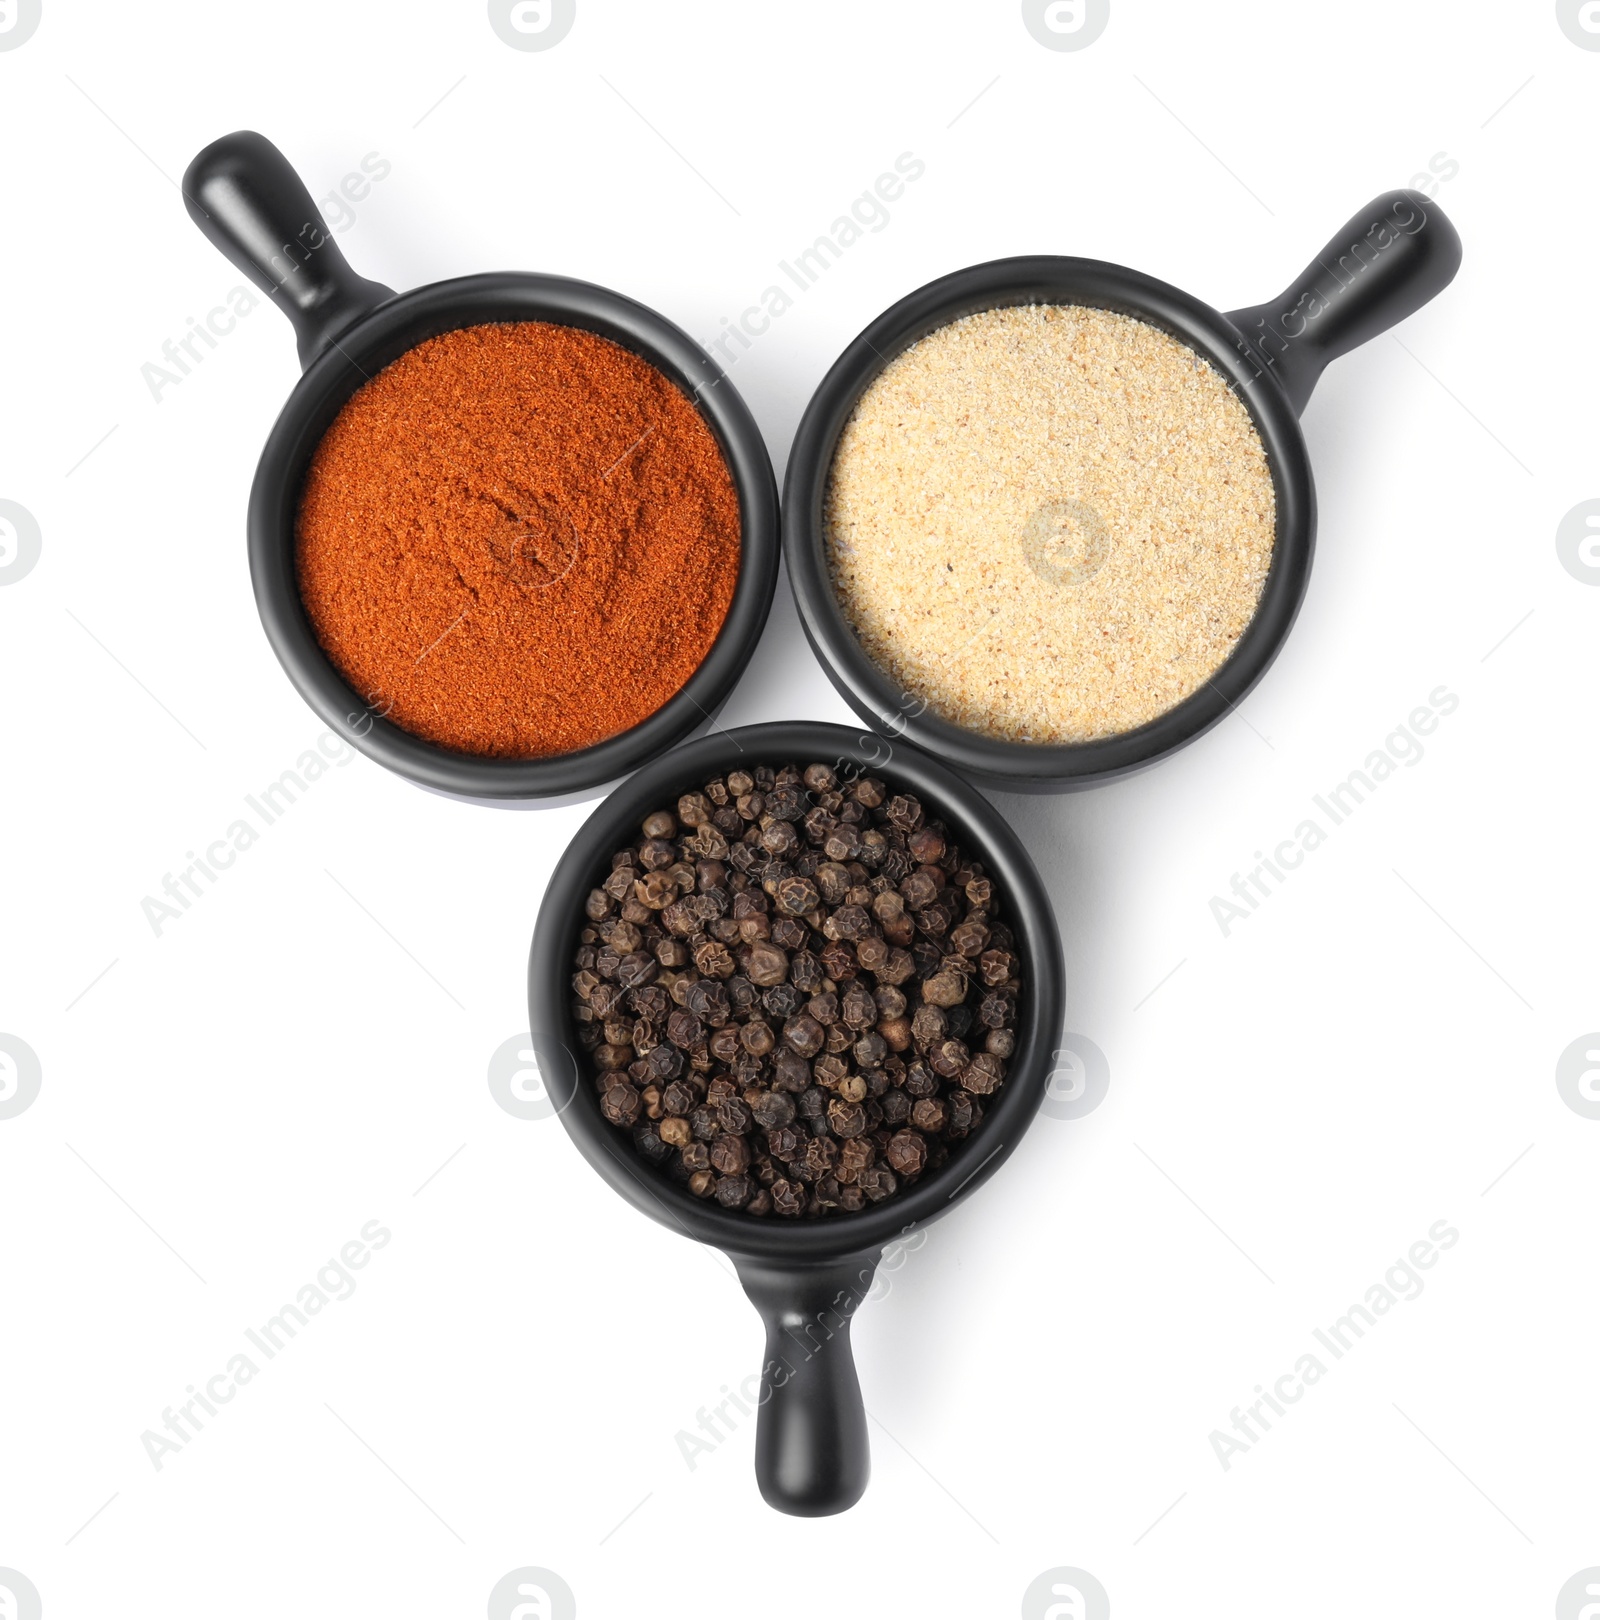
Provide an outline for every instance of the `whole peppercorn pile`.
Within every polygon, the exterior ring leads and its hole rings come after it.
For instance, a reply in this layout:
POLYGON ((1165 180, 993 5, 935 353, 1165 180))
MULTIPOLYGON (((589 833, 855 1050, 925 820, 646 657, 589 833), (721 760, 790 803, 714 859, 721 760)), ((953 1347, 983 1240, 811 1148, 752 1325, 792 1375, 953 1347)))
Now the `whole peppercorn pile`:
POLYGON ((852 1213, 890 1197, 948 1159, 952 1145, 977 1130, 1013 1050, 1022 973, 990 878, 916 798, 869 776, 845 782, 828 765, 737 770, 645 818, 640 841, 616 852, 606 881, 589 894, 572 983, 574 1016, 606 1120, 631 1134, 639 1153, 700 1196, 754 1216, 813 1217, 852 1213))

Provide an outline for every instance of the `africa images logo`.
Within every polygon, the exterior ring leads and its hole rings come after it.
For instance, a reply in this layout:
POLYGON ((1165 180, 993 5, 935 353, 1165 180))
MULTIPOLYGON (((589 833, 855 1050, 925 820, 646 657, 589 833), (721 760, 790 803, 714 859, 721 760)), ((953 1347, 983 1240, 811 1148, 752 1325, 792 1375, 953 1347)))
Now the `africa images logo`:
MULTIPOLYGON (((31 1047, 17 1036, 0 1033, 0 1120, 10 1119, 24 1112, 36 1099, 40 1092, 42 1076, 40 1061, 31 1047)), ((0 1620, 11 1620, 1 1612, 0 1620)))
POLYGON ((1078 51, 1094 43, 1104 31, 1109 21, 1110 0, 1023 0, 1022 13, 1025 26, 1032 37, 1042 45, 1056 51, 1078 51))
POLYGON ((0 0, 0 51, 14 50, 26 43, 38 27, 41 20, 41 0, 0 0))
POLYGON ((1560 1055, 1556 1069, 1556 1084, 1563 1101, 1576 1113, 1588 1119, 1600 1119, 1600 1031, 1578 1037, 1560 1055))
POLYGON ((1021 1607, 1022 1620, 1109 1620, 1110 1606, 1108 1594, 1099 1581, 1086 1571, 1067 1565, 1045 1571, 1031 1583, 1024 1595, 1021 1607))
POLYGON ((40 1620, 42 1609, 40 1594, 32 1582, 16 1570, 0 1567, 0 1620, 40 1620))
POLYGON ((16 502, 0 499, 0 586, 17 583, 28 575, 39 561, 42 549, 41 531, 37 522, 29 511, 16 502))
POLYGON ((1556 10, 1559 26, 1568 39, 1582 48, 1593 51, 1600 50, 1600 0, 1557 0, 1556 10))
POLYGON ((563 41, 575 22, 576 0, 489 0, 488 11, 490 25, 497 36, 513 48, 524 51, 544 51, 563 41))
POLYGON ((1590 1567, 1575 1574, 1561 1589, 1556 1601, 1556 1620, 1600 1620, 1600 1567, 1590 1567))
POLYGON ((1573 578, 1586 585, 1600 585, 1600 501, 1589 500, 1579 504, 1565 515, 1558 526, 1556 537, 1556 551, 1562 566, 1573 578))
POLYGON ((488 1601, 488 1620, 575 1620, 576 1606, 574 1595, 565 1581, 553 1571, 535 1566, 528 1566, 510 1572, 493 1588, 488 1601))
POLYGON ((531 1031, 510 1037, 495 1050, 489 1061, 487 1073, 488 1087, 498 1106, 515 1118, 540 1121, 559 1112, 576 1093, 579 1083, 578 1062, 568 1045, 557 1038, 531 1031), (560 1103, 551 1094, 545 1080, 555 1079, 560 1103))
POLYGON ((1094 1042, 1080 1034, 1062 1033, 1061 1044, 1052 1052, 1053 1066, 1047 1079, 1045 1097, 1040 1110, 1043 1116, 1060 1119, 1078 1119, 1094 1111, 1104 1100, 1109 1088, 1110 1072, 1106 1055, 1094 1042))

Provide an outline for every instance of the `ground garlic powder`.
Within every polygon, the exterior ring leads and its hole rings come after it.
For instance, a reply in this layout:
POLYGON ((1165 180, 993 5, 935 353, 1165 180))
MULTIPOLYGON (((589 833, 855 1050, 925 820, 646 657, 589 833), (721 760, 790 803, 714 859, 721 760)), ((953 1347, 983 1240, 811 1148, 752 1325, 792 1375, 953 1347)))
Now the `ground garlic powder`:
POLYGON ((863 395, 838 441, 825 500, 823 528, 837 600, 867 653, 892 680, 958 726, 1001 739, 1036 744, 1085 742, 1125 732, 1153 720, 1195 692, 1227 660, 1255 611, 1272 558, 1276 503, 1265 451, 1241 400, 1218 371, 1190 347, 1143 321, 1084 306, 1025 306, 984 311, 939 328, 893 360, 863 395))

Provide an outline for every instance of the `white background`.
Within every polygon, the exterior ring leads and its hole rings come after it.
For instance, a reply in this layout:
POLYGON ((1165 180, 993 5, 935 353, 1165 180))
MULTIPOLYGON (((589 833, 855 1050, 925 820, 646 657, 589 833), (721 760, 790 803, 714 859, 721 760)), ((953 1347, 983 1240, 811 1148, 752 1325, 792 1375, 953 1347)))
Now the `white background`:
MULTIPOLYGON (((1592 379, 1599 58, 1566 40, 1548 3, 1292 7, 1275 0, 1114 0, 1108 31, 1081 54, 1035 44, 1013 4, 580 3, 571 36, 546 54, 509 49, 476 5, 45 5, 39 33, 0 60, 0 492, 39 519, 42 561, 0 595, 5 847, 0 1026, 40 1054, 42 1094, 0 1129, 0 1558, 36 1583, 48 1616, 481 1615, 492 1585, 523 1564, 558 1571, 585 1615, 1015 1614, 1030 1581, 1058 1564, 1091 1570, 1119 1616, 1546 1615, 1574 1572, 1600 1562, 1594 1217, 1600 1126, 1564 1105, 1553 1080, 1562 1049, 1595 1027, 1595 591, 1558 565, 1556 523, 1597 488, 1592 379), (1447 155, 1460 172, 1438 191, 1467 255, 1456 285, 1397 332, 1334 364, 1304 417, 1322 505, 1317 566, 1295 635, 1243 710, 1159 770, 1075 797, 996 800, 1028 839, 1055 897, 1069 965, 1069 1026, 1109 1056, 1109 1097, 1085 1120, 1039 1119, 999 1179, 937 1227, 855 1325, 875 1460, 869 1495, 845 1518, 794 1522, 765 1509, 751 1479, 752 1424, 688 1468, 675 1437, 758 1365, 760 1326, 721 1259, 642 1219, 605 1188, 555 1123, 513 1120, 485 1084, 490 1053, 525 1026, 524 953, 547 876, 587 808, 488 809, 424 794, 361 759, 330 772, 159 939, 140 905, 319 736, 260 633, 246 569, 242 513, 259 446, 298 373, 291 330, 265 302, 157 404, 140 369, 242 281, 187 221, 175 181, 200 145, 241 126, 274 138, 320 197, 373 151, 393 164, 339 240, 358 270, 398 288, 487 269, 547 269, 618 287, 708 340, 905 151, 928 172, 733 369, 779 468, 806 400, 839 349, 885 306, 937 274, 1008 253, 1077 253, 1139 266, 1227 310, 1276 293, 1356 208, 1447 155), (372 1219, 394 1236, 337 1302, 158 1473, 139 1440, 372 1219), (1442 684, 1460 707, 1286 885, 1224 939, 1208 905, 1442 684), (1226 1471, 1208 1440, 1440 1219, 1461 1237, 1406 1301, 1226 1471)), ((806 649, 783 581, 768 632, 723 721, 849 717, 806 649)))

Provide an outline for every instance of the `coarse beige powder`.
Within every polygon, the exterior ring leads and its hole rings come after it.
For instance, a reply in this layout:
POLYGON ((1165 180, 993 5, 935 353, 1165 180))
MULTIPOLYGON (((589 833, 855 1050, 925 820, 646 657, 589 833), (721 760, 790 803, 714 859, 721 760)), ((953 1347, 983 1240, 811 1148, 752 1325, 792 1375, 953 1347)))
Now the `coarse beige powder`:
POLYGON ((1145 725, 1191 695, 1227 660, 1253 615, 1273 556, 1276 502, 1265 451, 1243 403, 1216 368, 1188 346, 1145 322, 1098 309, 1049 305, 988 310, 942 326, 895 358, 864 393, 839 439, 825 499, 825 540, 837 599, 868 655, 899 685, 955 725, 1014 742, 1077 744, 1145 725))

